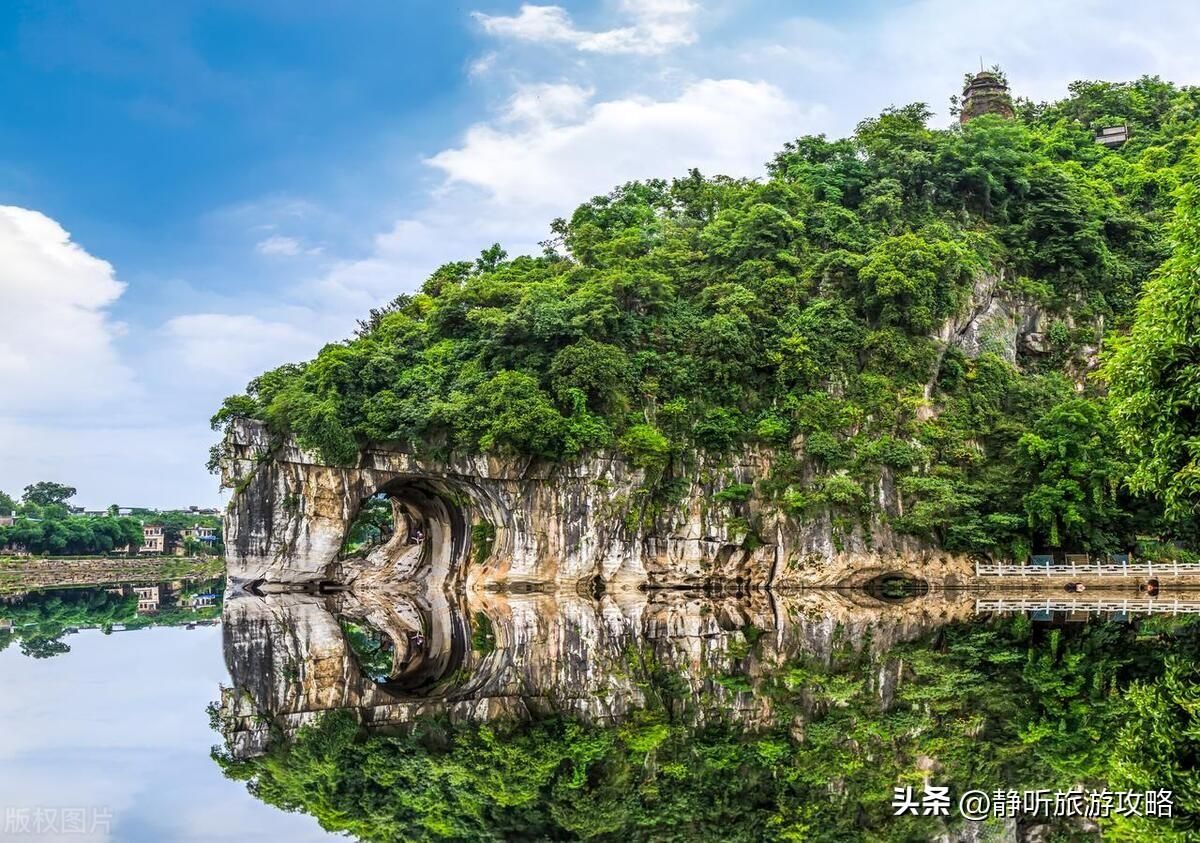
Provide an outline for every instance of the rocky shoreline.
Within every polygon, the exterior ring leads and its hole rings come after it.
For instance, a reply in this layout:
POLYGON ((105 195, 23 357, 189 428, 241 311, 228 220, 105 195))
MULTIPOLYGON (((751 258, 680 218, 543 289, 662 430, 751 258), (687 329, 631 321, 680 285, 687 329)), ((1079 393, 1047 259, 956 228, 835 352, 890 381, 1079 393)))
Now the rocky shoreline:
POLYGON ((168 556, 170 557, 124 558, 113 557, 67 558, 12 557, 0 558, 0 593, 22 592, 37 589, 111 584, 116 583, 160 582, 165 580, 203 578, 221 575, 223 568, 223 560, 168 556))

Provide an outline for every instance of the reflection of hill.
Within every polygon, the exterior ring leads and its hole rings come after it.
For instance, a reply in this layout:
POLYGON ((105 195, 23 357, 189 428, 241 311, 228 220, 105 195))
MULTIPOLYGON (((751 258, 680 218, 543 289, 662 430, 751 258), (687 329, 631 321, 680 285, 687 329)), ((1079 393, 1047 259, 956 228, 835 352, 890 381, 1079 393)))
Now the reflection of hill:
POLYGON ((224 694, 227 749, 216 756, 230 776, 251 780, 254 794, 273 805, 314 814, 325 827, 371 840, 421 839, 793 840, 988 840, 1083 839, 1086 828, 1075 820, 998 819, 978 826, 958 817, 892 816, 892 787, 929 781, 952 790, 1142 790, 1151 785, 1174 790, 1177 820, 1114 818, 1102 824, 1114 839, 1152 839, 1199 823, 1195 705, 1200 679, 1193 657, 1200 629, 1194 617, 1039 626, 1025 616, 971 617, 975 596, 932 593, 903 603, 885 603, 856 592, 829 592, 721 597, 688 592, 624 593, 592 599, 574 594, 474 594, 456 603, 374 591, 328 598, 292 595, 231 598, 225 613, 226 648, 235 687, 224 694), (396 642, 392 677, 379 684, 364 677, 341 625, 346 620, 396 642))
MULTIPOLYGON (((662 703, 691 722, 703 722, 718 713, 752 726, 770 721, 774 711, 756 687, 774 667, 798 660, 829 666, 867 650, 874 654, 970 615, 972 602, 936 593, 906 604, 887 604, 857 593, 805 592, 781 596, 759 591, 741 597, 715 597, 689 591, 627 592, 593 599, 575 594, 473 592, 457 601, 373 590, 324 598, 299 594, 239 595, 228 600, 224 617, 226 654, 233 683, 224 700, 235 755, 250 755, 261 750, 273 724, 290 733, 325 710, 351 709, 362 722, 376 726, 408 723, 424 714, 445 714, 457 720, 517 719, 567 712, 591 722, 614 722, 652 703, 662 703), (365 675, 344 626, 347 621, 374 629, 394 643, 396 673, 390 681, 376 682, 365 675)), ((876 678, 882 693, 889 693, 894 682, 885 669, 876 678)))

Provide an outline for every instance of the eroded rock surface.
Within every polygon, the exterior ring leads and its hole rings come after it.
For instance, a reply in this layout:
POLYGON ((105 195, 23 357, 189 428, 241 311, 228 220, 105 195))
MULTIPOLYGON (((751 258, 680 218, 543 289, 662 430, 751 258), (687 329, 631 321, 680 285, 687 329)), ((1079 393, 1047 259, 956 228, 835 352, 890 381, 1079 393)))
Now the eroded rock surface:
MULTIPOLYGON (((829 665, 844 652, 865 650, 878 657, 896 644, 969 617, 975 602, 962 594, 938 594, 901 604, 887 604, 856 592, 807 592, 778 597, 763 591, 728 598, 679 591, 629 592, 595 598, 574 594, 478 592, 438 603, 392 591, 371 591, 361 596, 350 592, 327 597, 294 594, 236 595, 226 603, 224 617, 225 652, 233 684, 223 695, 223 711, 231 753, 244 757, 263 751, 273 734, 290 735, 328 710, 351 709, 366 727, 402 726, 426 715, 443 715, 459 721, 522 718, 567 713, 590 722, 618 722, 653 700, 672 707, 676 715, 698 723, 711 716, 730 718, 750 728, 765 726, 776 717, 768 696, 756 693, 756 682, 790 660, 829 665), (342 624, 369 619, 396 642, 411 642, 418 631, 422 653, 436 668, 417 678, 417 685, 376 680, 365 674, 342 624), (672 676, 668 689, 655 686, 654 676, 672 676)), ((887 705, 901 679, 902 665, 884 659, 868 681, 887 705)))
POLYGON ((351 581, 361 569, 385 567, 389 576, 449 588, 528 583, 567 586, 597 578, 611 588, 699 585, 718 582, 773 588, 832 585, 885 570, 906 570, 937 584, 963 583, 974 574, 970 560, 937 550, 892 530, 887 517, 899 514, 902 506, 892 478, 885 474, 874 489, 875 516, 847 527, 826 511, 800 522, 756 496, 745 502, 719 500, 721 490, 769 477, 780 455, 766 449, 748 449, 733 461, 692 465, 671 480, 679 493, 674 501, 648 501, 645 474, 617 455, 599 454, 575 462, 557 463, 480 456, 443 461, 419 458, 401 449, 379 446, 363 450, 355 467, 332 467, 290 442, 273 443, 258 423, 241 422, 230 430, 223 479, 236 490, 225 522, 229 573, 235 585, 258 580, 292 583, 331 578, 351 581), (409 550, 338 565, 346 533, 365 501, 380 492, 389 495, 408 517, 422 524, 426 538, 418 556, 409 550))

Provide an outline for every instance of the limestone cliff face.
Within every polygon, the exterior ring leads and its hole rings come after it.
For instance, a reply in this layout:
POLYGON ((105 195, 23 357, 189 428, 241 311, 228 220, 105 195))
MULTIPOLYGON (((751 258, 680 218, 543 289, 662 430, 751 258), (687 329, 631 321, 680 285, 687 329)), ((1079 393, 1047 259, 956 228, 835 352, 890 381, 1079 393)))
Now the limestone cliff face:
MULTIPOLYGON (((984 273, 976 279, 969 301, 959 313, 945 322, 934 335, 944 350, 957 347, 966 357, 975 358, 986 351, 997 354, 1011 363, 1019 365, 1029 359, 1049 353, 1052 349, 1050 334, 1053 323, 1060 318, 1068 330, 1073 331, 1079 326, 1071 312, 1054 314, 1028 296, 1015 291, 1005 273, 984 273)), ((1093 342, 1078 349, 1068 366, 1069 372, 1078 380, 1097 366, 1100 341, 1103 331, 1103 318, 1098 316, 1093 324, 1082 326, 1090 329, 1095 338, 1093 342)))
MULTIPOLYGON (((711 716, 732 719, 752 729, 771 724, 777 716, 767 695, 757 691, 760 681, 790 659, 829 665, 839 653, 866 648, 877 657, 899 643, 970 616, 975 602, 961 594, 935 594, 903 604, 887 604, 854 592, 805 592, 780 597, 760 590, 740 597, 717 597, 680 591, 628 592, 594 598, 568 592, 516 594, 479 591, 446 601, 397 592, 366 590, 323 598, 301 594, 235 595, 226 603, 223 622, 226 658, 233 684, 223 695, 223 714, 230 751, 240 758, 263 752, 273 733, 286 736, 330 710, 349 709, 369 727, 400 726, 432 713, 460 720, 521 719, 563 712, 596 723, 613 723, 646 706, 656 692, 652 678, 658 668, 673 676, 669 704, 675 715, 699 724, 711 716), (371 620, 394 642, 420 640, 419 652, 405 652, 405 662, 420 662, 422 669, 383 683, 363 674, 341 622, 371 620), (745 630, 756 630, 752 645, 745 630)), ((886 706, 903 674, 901 665, 884 659, 868 682, 886 706)))
POLYGON ((752 587, 831 585, 889 570, 910 570, 933 582, 955 584, 972 576, 970 561, 937 551, 891 529, 886 518, 899 513, 901 502, 890 476, 884 473, 874 490, 875 514, 866 522, 840 523, 829 510, 801 522, 755 497, 747 502, 719 502, 717 493, 733 484, 751 484, 770 475, 778 453, 750 448, 730 462, 699 462, 672 477, 682 494, 652 510, 645 491, 646 475, 618 456, 603 453, 567 463, 475 457, 444 461, 420 459, 400 449, 377 445, 362 452, 355 468, 333 467, 289 442, 272 443, 261 425, 245 421, 233 427, 226 444, 225 483, 237 488, 225 520, 229 574, 234 581, 298 582, 325 578, 350 581, 366 567, 385 565, 392 579, 415 579, 452 589, 498 583, 556 583, 564 586, 598 578, 610 586, 675 586, 737 581, 752 587), (420 525, 427 538, 418 551, 339 564, 339 552, 346 534, 364 501, 380 492, 390 495, 398 512, 420 525))
MULTIPOLYGON (((782 458, 799 467, 799 486, 818 483, 819 473, 805 457, 802 438, 784 452, 752 447, 722 461, 699 454, 691 465, 673 465, 657 489, 672 488, 671 500, 652 500, 646 475, 617 454, 599 452, 565 463, 480 456, 438 460, 419 458, 399 447, 378 444, 361 451, 355 467, 333 467, 289 442, 272 442, 260 423, 240 421, 229 430, 223 471, 226 484, 237 489, 225 523, 230 572, 235 581, 351 580, 364 568, 384 568, 393 579, 414 579, 454 588, 492 583, 570 583, 597 578, 611 585, 678 586, 727 581, 774 588, 840 584, 891 569, 915 573, 935 584, 960 585, 972 576, 973 565, 892 530, 891 519, 903 513, 903 500, 886 468, 870 490, 871 515, 824 509, 798 520, 757 495, 744 502, 723 502, 716 497, 723 489, 768 478, 782 458), (337 568, 346 532, 366 499, 379 492, 391 496, 398 522, 417 523, 428 539, 420 550, 397 545, 337 568)), ((1024 294, 1002 273, 980 274, 964 307, 934 334, 943 354, 954 348, 973 358, 989 350, 1020 366, 1054 349, 1049 336, 1056 319, 1075 332, 1071 314, 1056 316, 1024 294)), ((1099 341, 1077 349, 1067 368, 1080 380, 1095 364, 1099 341)), ((940 359, 931 372, 921 413, 932 416, 938 412, 934 392, 940 359)), ((1091 325, 1098 338, 1103 325, 1091 325)))

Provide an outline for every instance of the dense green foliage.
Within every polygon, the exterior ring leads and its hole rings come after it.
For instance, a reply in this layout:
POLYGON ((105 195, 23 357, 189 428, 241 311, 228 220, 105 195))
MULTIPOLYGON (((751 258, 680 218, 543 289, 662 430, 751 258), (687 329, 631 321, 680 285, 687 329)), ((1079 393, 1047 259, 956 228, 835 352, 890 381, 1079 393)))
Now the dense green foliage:
POLYGON ((0 515, 15 515, 14 524, 0 527, 0 556, 6 547, 19 548, 32 554, 61 555, 90 555, 117 552, 136 552, 143 543, 143 524, 162 525, 167 544, 182 543, 188 555, 224 552, 220 534, 222 523, 220 517, 184 511, 156 512, 138 509, 139 516, 119 516, 117 506, 110 506, 106 515, 80 515, 71 510, 69 503, 77 489, 57 483, 41 482, 26 487, 19 503, 0 491, 0 515), (198 525, 217 529, 217 541, 206 543, 183 538, 183 531, 198 525))
POLYGON ((43 518, 18 517, 12 526, 0 528, 0 548, 11 545, 23 548, 34 554, 68 555, 103 554, 126 547, 135 550, 143 543, 143 524, 136 519, 115 517, 55 517, 51 515, 43 518))
POLYGON ((1129 484, 1138 491, 1162 496, 1171 517, 1194 521, 1200 518, 1200 190, 1194 182, 1184 186, 1178 212, 1171 228, 1175 247, 1171 257, 1148 285, 1139 306, 1131 334, 1118 339, 1106 364, 1106 375, 1111 382, 1113 410, 1123 440, 1136 462, 1129 484))
POLYGON ((1167 789, 1175 791, 1175 819, 1115 817, 1101 823, 1113 839, 1179 839, 1200 829, 1200 776, 1194 763, 1200 747, 1200 674, 1191 659, 1200 640, 1200 623, 1163 619, 1132 626, 1100 622, 1055 629, 1036 628, 1023 616, 946 628, 928 640, 900 646, 879 659, 846 647, 827 664, 801 660, 780 664, 757 658, 758 638, 750 634, 724 683, 769 700, 777 726, 749 733, 725 718, 714 703, 702 728, 693 728, 686 685, 642 656, 628 660, 652 705, 615 727, 588 726, 566 719, 481 726, 422 720, 406 735, 363 734, 349 714, 334 714, 262 758, 239 762, 217 755, 228 775, 247 780, 256 796, 280 808, 310 812, 329 830, 345 831, 362 840, 492 839, 705 840, 897 840, 934 838, 942 820, 926 817, 893 817, 889 799, 896 783, 923 784, 922 758, 936 760, 933 780, 959 794, 968 789, 1167 789), (885 708, 873 680, 883 665, 904 665, 893 703, 885 708))
POLYGON ((135 551, 143 542, 142 521, 117 517, 114 509, 106 516, 81 517, 72 514, 68 503, 76 493, 75 488, 56 483, 43 481, 26 487, 19 503, 6 494, 0 496, 0 511, 16 516, 13 525, 0 527, 0 547, 19 547, 36 554, 101 554, 125 547, 135 551))
POLYGON ((7 600, 0 605, 0 616, 12 622, 11 631, 0 631, 0 652, 16 641, 23 654, 36 658, 46 658, 69 652, 70 648, 64 639, 72 631, 89 627, 111 632, 113 625, 122 625, 127 629, 177 625, 220 618, 222 599, 218 598, 216 605, 194 609, 186 608, 189 597, 199 594, 223 594, 224 579, 214 579, 201 582, 187 583, 173 601, 152 614, 138 614, 138 598, 132 593, 119 593, 103 588, 52 589, 35 591, 7 600))
MULTIPOLYGON (((841 520, 862 521, 876 504, 871 490, 885 472, 897 477, 906 515, 895 526, 955 549, 1022 555, 1033 544, 1106 550, 1131 545, 1136 528, 1163 532, 1155 506, 1134 505, 1120 481, 1128 470, 1090 370, 1103 333, 1127 330, 1143 283, 1170 253, 1165 229, 1179 185, 1194 177, 1200 92, 1147 77, 1130 84, 1077 83, 1062 103, 1020 104, 1014 121, 989 114, 948 130, 930 129, 927 108, 914 104, 862 122, 850 139, 805 137, 785 146, 759 181, 700 176, 628 184, 556 221, 544 255, 509 259, 500 247, 438 269, 418 292, 372 312, 354 339, 325 347, 314 361, 268 371, 226 402, 213 423, 254 416, 342 464, 366 441, 401 441, 423 451, 478 450, 562 459, 596 448, 617 447, 647 471, 651 487, 700 450, 721 454, 749 443, 796 446, 802 459, 783 462, 761 490, 798 519, 832 507, 841 520), (1050 324, 1036 349, 996 333, 969 356, 943 339, 983 284, 1041 310, 1050 324), (1117 150, 1093 142, 1098 126, 1128 123, 1132 138, 1117 150)), ((1179 495, 1196 491, 1176 465, 1194 442, 1185 431, 1175 436, 1174 454, 1139 463, 1132 488, 1158 494, 1166 465, 1175 467, 1179 495)))
POLYGON ((390 539, 395 530, 394 515, 390 499, 387 495, 381 494, 372 497, 365 502, 347 532, 343 547, 343 552, 349 554, 361 552, 390 539))
POLYGON ((393 672, 395 651, 390 639, 368 624, 342 620, 340 624, 347 641, 360 667, 365 675, 378 682, 386 682, 393 672))
POLYGON ((22 499, 24 503, 40 507, 47 507, 57 505, 65 505, 77 492, 76 488, 49 481, 42 481, 25 487, 22 499))

